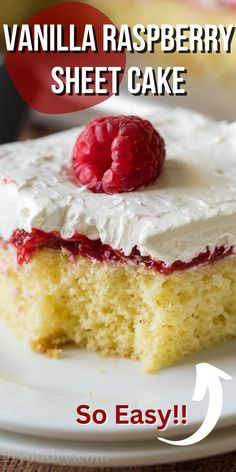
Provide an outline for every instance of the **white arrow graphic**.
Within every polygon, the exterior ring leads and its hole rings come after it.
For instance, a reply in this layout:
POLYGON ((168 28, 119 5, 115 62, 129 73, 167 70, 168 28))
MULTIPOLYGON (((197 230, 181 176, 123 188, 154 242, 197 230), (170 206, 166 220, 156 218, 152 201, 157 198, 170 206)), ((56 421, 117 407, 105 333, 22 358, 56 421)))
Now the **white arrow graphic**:
POLYGON ((208 363, 201 363, 196 365, 196 382, 195 389, 192 400, 195 401, 201 401, 204 397, 208 389, 209 393, 209 404, 207 413, 203 423, 197 431, 188 438, 181 440, 172 441, 164 438, 158 437, 159 440, 172 445, 183 446, 191 445, 196 443, 207 437, 214 428, 220 417, 223 405, 223 392, 220 378, 221 379, 228 380, 232 379, 227 373, 219 369, 208 363))

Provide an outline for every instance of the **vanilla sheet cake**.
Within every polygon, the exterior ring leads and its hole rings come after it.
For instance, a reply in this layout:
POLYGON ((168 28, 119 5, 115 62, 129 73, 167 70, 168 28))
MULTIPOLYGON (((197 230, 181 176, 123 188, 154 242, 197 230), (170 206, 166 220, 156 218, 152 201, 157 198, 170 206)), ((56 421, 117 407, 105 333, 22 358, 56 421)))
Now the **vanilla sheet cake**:
MULTIPOLYGON (((72 151, 77 138, 82 130, 78 128, 32 141, 12 143, 0 146, 0 234, 1 238, 0 261, 0 317, 16 335, 28 341, 36 351, 55 354, 60 346, 71 341, 77 345, 103 354, 141 359, 147 371, 155 371, 166 366, 188 354, 196 352, 236 335, 236 123, 216 122, 193 112, 182 109, 170 110, 157 106, 156 115, 149 118, 165 141, 166 157, 159 176, 147 186, 120 193, 95 192, 76 181, 72 166, 72 151)), ((103 156, 102 140, 100 134, 95 142, 100 142, 99 155, 103 156)), ((102 131, 109 134, 109 119, 102 131)), ((146 156, 145 145, 141 153, 144 163, 146 156)), ((122 149, 126 164, 126 148, 122 149)))

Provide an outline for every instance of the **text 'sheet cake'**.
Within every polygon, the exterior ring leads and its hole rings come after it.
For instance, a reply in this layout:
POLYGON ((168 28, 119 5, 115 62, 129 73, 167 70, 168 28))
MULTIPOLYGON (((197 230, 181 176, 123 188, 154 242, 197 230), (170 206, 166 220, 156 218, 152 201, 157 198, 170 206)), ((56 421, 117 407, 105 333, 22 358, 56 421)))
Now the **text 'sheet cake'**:
MULTIPOLYGON (((76 129, 28 142, 6 144, 0 147, 0 316, 15 333, 29 342, 37 351, 50 353, 68 341, 106 355, 126 356, 142 360, 147 371, 155 371, 185 356, 236 335, 236 123, 217 122, 183 109, 169 110, 159 106, 150 120, 165 141, 166 157, 161 173, 151 185, 127 192, 110 194, 98 193, 78 184, 73 173, 71 160, 74 145, 81 129, 76 129)), ((83 174, 82 178, 86 181, 88 174, 83 174)))

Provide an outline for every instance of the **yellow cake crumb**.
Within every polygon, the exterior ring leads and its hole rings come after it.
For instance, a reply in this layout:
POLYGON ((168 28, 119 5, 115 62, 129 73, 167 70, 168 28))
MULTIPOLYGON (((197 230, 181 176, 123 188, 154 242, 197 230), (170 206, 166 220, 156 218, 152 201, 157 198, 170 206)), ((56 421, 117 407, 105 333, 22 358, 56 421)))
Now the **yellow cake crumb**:
POLYGON ((44 354, 51 358, 59 358, 62 352, 62 349, 60 349, 56 346, 59 346, 63 344, 63 341, 59 338, 58 337, 57 343, 56 345, 56 341, 52 341, 50 338, 50 342, 45 342, 46 340, 41 341, 35 340, 37 341, 31 341, 29 342, 31 349, 37 353, 44 354))
POLYGON ((56 249, 43 248, 38 250, 29 263, 21 267, 17 266, 13 250, 0 249, 0 264, 7 269, 0 272, 0 316, 15 334, 28 341, 36 352, 46 352, 54 357, 58 355, 60 346, 67 342, 72 342, 91 351, 98 351, 102 354, 133 358, 142 360, 145 370, 150 372, 158 370, 189 354, 196 352, 236 335, 236 257, 230 256, 215 263, 165 276, 154 271, 121 264, 105 264, 98 262, 92 262, 78 255, 72 265, 66 253, 56 249))

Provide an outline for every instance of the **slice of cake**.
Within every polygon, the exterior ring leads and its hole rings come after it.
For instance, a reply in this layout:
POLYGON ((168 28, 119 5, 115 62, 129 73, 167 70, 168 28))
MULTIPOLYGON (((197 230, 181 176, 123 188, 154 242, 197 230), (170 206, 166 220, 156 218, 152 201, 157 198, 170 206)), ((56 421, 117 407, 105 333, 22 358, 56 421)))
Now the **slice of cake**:
POLYGON ((0 147, 0 317, 18 335, 29 342, 36 351, 54 354, 61 345, 71 341, 78 345, 105 355, 125 356, 142 360, 147 371, 154 371, 168 365, 184 356, 220 342, 236 335, 236 123, 216 122, 198 114, 182 109, 170 110, 158 107, 155 116, 150 119, 157 131, 148 122, 135 117, 104 118, 96 120, 84 130, 76 129, 32 141, 4 145, 0 147))

